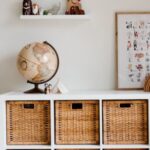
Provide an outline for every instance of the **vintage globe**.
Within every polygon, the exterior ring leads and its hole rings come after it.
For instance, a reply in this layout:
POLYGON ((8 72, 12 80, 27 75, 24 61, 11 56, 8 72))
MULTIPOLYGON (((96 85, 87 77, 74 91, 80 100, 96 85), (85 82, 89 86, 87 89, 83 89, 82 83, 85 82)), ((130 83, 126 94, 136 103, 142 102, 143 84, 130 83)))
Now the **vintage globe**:
POLYGON ((37 42, 26 45, 23 49, 22 49, 18 56, 17 62, 17 66, 19 71, 27 81, 36 85, 44 83, 52 79, 55 75, 58 69, 59 63, 59 58, 57 53, 55 49, 49 43, 45 42, 41 43, 40 42, 37 42))

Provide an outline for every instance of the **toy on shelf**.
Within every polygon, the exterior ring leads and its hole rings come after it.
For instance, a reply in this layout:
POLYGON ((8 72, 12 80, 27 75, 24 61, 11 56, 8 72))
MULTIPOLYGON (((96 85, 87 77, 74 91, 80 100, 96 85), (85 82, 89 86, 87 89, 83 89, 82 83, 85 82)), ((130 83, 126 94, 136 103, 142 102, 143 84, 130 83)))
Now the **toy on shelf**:
POLYGON ((49 8, 45 8, 41 6, 39 5, 41 4, 35 3, 32 4, 32 0, 23 0, 22 13, 24 15, 55 15, 59 14, 59 12, 61 9, 62 4, 62 0, 58 0, 51 4, 49 8))
POLYGON ((58 2, 60 3, 56 3, 53 7, 48 10, 49 14, 53 15, 57 15, 61 8, 61 4, 62 6, 61 1, 58 2))
POLYGON ((30 0, 23 0, 23 6, 22 11, 23 15, 32 15, 32 1, 30 0))
POLYGON ((44 10, 41 6, 39 9, 39 15, 44 15, 44 10))
POLYGON ((81 4, 81 0, 67 0, 67 11, 64 13, 67 15, 81 15, 85 14, 84 10, 82 8, 81 4))
POLYGON ((45 83, 45 87, 44 90, 45 94, 50 94, 51 92, 51 84, 45 83))
POLYGON ((36 3, 35 2, 32 6, 32 11, 33 15, 39 15, 39 5, 36 3))
POLYGON ((52 90, 51 90, 53 94, 64 94, 69 92, 65 85, 60 81, 60 80, 59 78, 53 87, 52 90))

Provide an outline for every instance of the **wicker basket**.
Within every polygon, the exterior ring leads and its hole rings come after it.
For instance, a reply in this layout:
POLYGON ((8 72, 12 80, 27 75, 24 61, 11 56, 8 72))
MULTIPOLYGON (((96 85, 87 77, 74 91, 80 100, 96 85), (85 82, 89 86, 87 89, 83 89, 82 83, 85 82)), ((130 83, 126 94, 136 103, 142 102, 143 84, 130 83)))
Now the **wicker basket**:
POLYGON ((50 102, 48 101, 7 101, 7 144, 43 144, 45 145, 50 144, 50 102))
POLYGON ((125 148, 127 149, 123 148, 118 148, 120 149, 102 149, 105 150, 149 150, 147 149, 134 148, 130 149, 132 148, 125 148))
POLYGON ((148 101, 146 100, 104 100, 103 103, 103 139, 104 144, 148 144, 148 101))
POLYGON ((99 144, 99 101, 95 100, 89 100, 83 101, 85 100, 80 101, 76 100, 72 101, 71 100, 69 101, 55 101, 55 113, 56 133, 56 144, 99 144))

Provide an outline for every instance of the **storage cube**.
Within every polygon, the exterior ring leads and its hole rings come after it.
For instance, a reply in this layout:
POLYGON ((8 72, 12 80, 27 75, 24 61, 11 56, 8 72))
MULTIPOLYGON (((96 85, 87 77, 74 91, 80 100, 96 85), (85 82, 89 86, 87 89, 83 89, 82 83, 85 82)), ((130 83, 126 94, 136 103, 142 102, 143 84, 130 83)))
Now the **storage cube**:
POLYGON ((48 101, 8 101, 6 102, 7 108, 7 144, 50 144, 50 102, 48 101))
POLYGON ((148 144, 148 101, 146 100, 104 100, 103 103, 103 143, 106 144, 148 144))
POLYGON ((117 148, 115 149, 102 149, 105 150, 148 150, 150 149, 145 149, 143 148, 144 149, 136 148, 131 149, 130 147, 130 149, 126 148, 117 148))
POLYGON ((95 100, 76 100, 70 101, 72 100, 67 101, 63 100, 64 101, 60 100, 59 101, 55 101, 55 114, 56 134, 56 144, 99 144, 99 101, 95 100))
POLYGON ((133 149, 129 148, 131 149, 125 148, 127 149, 123 148, 125 149, 121 148, 118 149, 119 148, 117 148, 115 149, 103 149, 106 150, 150 150, 148 149, 142 149, 138 148, 134 149, 136 148, 133 149))

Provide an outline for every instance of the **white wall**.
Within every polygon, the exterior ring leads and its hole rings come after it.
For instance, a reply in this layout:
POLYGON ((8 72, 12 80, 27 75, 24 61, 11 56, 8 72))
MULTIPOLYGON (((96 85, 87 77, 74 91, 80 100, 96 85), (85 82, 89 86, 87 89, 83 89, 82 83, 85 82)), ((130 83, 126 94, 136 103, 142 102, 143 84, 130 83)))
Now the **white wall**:
POLYGON ((114 30, 115 26, 114 17, 115 12, 120 11, 150 11, 150 0, 83 0, 85 7, 90 10, 91 16, 91 21, 65 21, 67 20, 53 21, 49 20, 43 21, 24 21, 19 19, 20 10, 19 8, 22 2, 21 0, 5 0, 1 2, 0 9, 0 92, 4 92, 12 90, 23 90, 31 86, 26 84, 26 82, 22 76, 18 72, 16 68, 16 58, 18 53, 23 46, 30 42, 47 40, 56 48, 59 54, 61 66, 60 64, 59 72, 52 82, 54 82, 59 76, 63 82, 70 90, 77 89, 111 89, 115 88, 116 77, 115 56, 115 37, 114 30))

